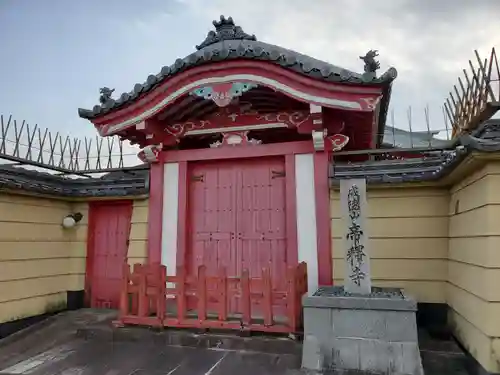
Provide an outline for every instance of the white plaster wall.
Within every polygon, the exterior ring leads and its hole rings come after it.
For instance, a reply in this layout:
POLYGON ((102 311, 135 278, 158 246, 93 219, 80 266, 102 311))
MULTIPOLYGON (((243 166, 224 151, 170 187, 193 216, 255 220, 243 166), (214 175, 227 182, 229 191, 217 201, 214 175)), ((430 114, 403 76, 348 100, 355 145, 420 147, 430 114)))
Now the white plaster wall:
POLYGON ((164 167, 163 199, 162 228, 162 238, 161 261, 167 268, 167 274, 171 276, 175 275, 176 265, 177 240, 178 222, 178 208, 179 186, 179 163, 166 163, 164 167))
POLYGON ((300 154, 295 156, 296 197, 298 249, 298 262, 307 262, 308 278, 308 289, 313 292, 318 286, 317 226, 316 221, 314 168, 314 159, 313 154, 300 154))

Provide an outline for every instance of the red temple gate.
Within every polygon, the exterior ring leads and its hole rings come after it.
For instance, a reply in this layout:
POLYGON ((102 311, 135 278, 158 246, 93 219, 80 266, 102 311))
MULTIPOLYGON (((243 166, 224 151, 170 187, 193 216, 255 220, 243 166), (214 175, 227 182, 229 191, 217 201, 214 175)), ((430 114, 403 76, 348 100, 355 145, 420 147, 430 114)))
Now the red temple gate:
POLYGON ((333 283, 332 268, 328 173, 328 154, 345 148, 351 150, 373 148, 381 144, 391 85, 397 73, 393 67, 378 77, 377 52, 372 50, 362 57, 365 73, 358 73, 273 45, 255 40, 255 36, 247 34, 229 18, 222 17, 194 53, 162 68, 160 74, 150 75, 145 83, 135 85, 134 90, 113 99, 113 89, 101 88, 100 104, 89 110, 79 109, 80 116, 91 121, 102 136, 117 135, 143 148, 138 157, 151 164, 149 194, 148 239, 148 266, 139 265, 123 279, 120 323, 238 328, 292 332, 298 327, 300 296, 308 289, 333 283), (309 268, 306 282, 305 262, 309 268), (286 323, 277 324, 281 317, 286 323))

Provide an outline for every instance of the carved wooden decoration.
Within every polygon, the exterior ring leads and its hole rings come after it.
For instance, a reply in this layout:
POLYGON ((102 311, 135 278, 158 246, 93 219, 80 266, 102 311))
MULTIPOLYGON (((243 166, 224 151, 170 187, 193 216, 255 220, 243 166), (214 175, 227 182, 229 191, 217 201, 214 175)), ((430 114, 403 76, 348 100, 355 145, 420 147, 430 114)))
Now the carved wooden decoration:
POLYGON ((210 145, 211 148, 215 148, 231 146, 241 146, 256 145, 261 144, 261 141, 256 139, 248 139, 248 131, 243 131, 241 132, 232 132, 224 133, 222 141, 216 141, 210 145))
POLYGON ((280 112, 278 113, 260 114, 255 112, 235 111, 228 111, 224 110, 206 119, 189 121, 165 126, 164 130, 168 134, 177 138, 181 138, 186 135, 194 134, 198 132, 209 133, 219 133, 221 128, 229 128, 238 126, 238 128, 247 127, 249 131, 252 127, 259 126, 260 129, 276 127, 298 128, 300 133, 303 127, 305 133, 312 123, 310 113, 306 111, 280 112))
POLYGON ((325 147, 330 151, 337 152, 341 150, 346 146, 349 141, 349 137, 343 134, 334 134, 334 135, 327 137, 326 136, 325 142, 326 146, 325 147))
POLYGON ((325 147, 325 136, 327 135, 327 131, 328 130, 324 129, 321 131, 312 130, 312 138, 315 152, 316 151, 323 151, 325 147))
POLYGON ((246 82, 234 82, 232 83, 225 83, 208 86, 206 86, 196 89, 191 92, 192 95, 204 98, 204 99, 211 100, 220 107, 225 107, 229 105, 233 100, 235 98, 240 96, 253 88, 257 87, 257 85, 252 83, 246 82))
POLYGON ((323 127, 323 120, 322 107, 317 105, 311 104, 310 105, 310 112, 312 120, 313 128, 316 130, 321 130, 323 127))
POLYGON ((380 97, 370 98, 362 98, 362 99, 366 104, 366 108, 370 110, 375 110, 382 98, 382 96, 378 96, 380 97))
POLYGON ((322 131, 312 131, 312 135, 313 143, 315 151, 321 151, 325 150, 329 152, 338 152, 346 146, 349 141, 349 137, 345 135, 341 134, 335 134, 331 136, 327 136, 327 130, 325 129, 322 131))
POLYGON ((159 145, 153 145, 147 146, 137 154, 140 160, 146 163, 154 163, 158 161, 159 153, 161 152, 163 145, 161 144, 157 144, 159 145))

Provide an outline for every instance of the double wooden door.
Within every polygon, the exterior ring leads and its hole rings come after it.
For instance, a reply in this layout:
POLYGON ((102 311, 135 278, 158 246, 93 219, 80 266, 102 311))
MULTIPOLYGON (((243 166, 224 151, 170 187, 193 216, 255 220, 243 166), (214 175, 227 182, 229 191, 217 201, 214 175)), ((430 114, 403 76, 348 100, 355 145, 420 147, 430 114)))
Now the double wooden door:
MULTIPOLYGON (((287 253, 286 248, 286 223, 285 164, 284 157, 256 158, 232 161, 195 163, 189 168, 189 237, 186 264, 189 273, 194 275, 200 265, 206 265, 208 275, 216 275, 220 267, 225 267, 229 277, 240 277, 244 268, 248 270, 251 278, 260 278, 264 267, 270 269, 272 278, 273 290, 286 290, 287 253)), ((231 312, 241 312, 241 302, 233 298, 228 304, 231 312)))

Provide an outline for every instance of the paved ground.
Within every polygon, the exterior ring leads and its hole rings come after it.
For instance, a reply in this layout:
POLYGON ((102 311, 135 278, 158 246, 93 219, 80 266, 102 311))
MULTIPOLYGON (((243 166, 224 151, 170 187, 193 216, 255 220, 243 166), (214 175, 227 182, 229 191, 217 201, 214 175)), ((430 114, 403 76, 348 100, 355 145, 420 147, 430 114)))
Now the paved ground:
MULTIPOLYGON (((299 374, 301 345, 293 340, 261 337, 244 338, 227 335, 198 335, 184 331, 155 332, 145 329, 130 329, 112 330, 109 323, 114 313, 103 311, 82 310, 61 314, 26 330, 0 341, 0 374, 65 375, 236 375, 299 374)), ((436 341, 423 334, 421 342, 422 356, 426 375, 467 375, 464 369, 465 357, 452 341, 436 341)))
POLYGON ((141 375, 164 375, 168 374, 185 375, 209 374, 214 375, 231 374, 286 374, 288 369, 298 367, 293 358, 283 358, 283 356, 264 353, 251 353, 223 350, 208 350, 204 348, 178 347, 172 346, 160 348, 156 345, 149 343, 126 342, 110 343, 82 341, 73 341, 16 364, 0 372, 1 374, 66 375, 124 375, 128 374, 141 375))

